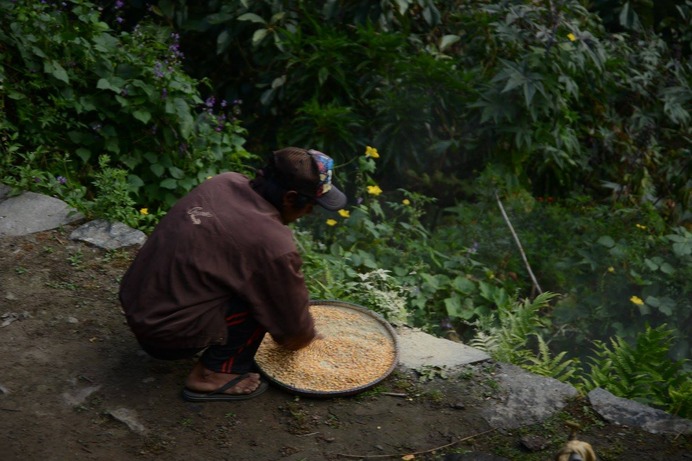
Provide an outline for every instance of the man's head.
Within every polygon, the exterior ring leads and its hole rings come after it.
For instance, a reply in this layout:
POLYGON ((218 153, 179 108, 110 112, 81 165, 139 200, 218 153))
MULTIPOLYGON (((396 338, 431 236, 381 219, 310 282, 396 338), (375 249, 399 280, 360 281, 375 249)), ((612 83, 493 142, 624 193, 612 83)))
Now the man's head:
POLYGON ((302 216, 311 213, 313 204, 317 204, 328 210, 335 211, 341 209, 346 205, 347 197, 337 188, 332 184, 334 163, 330 157, 319 151, 294 147, 289 147, 274 152, 268 160, 267 164, 261 171, 259 176, 272 185, 278 186, 280 190, 280 196, 273 200, 281 212, 284 222, 292 222, 302 216))

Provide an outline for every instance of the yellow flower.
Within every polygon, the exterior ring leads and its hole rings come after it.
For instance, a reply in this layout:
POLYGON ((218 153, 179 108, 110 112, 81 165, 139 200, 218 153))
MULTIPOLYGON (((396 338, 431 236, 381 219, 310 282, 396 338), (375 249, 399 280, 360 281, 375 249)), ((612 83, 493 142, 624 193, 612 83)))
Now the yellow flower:
POLYGON ((341 217, 346 218, 350 217, 350 213, 348 210, 342 209, 338 211, 338 213, 341 217))
POLYGON ((369 194, 376 196, 380 195, 382 192, 382 190, 376 185, 372 186, 368 186, 367 189, 369 194))
POLYGON ((327 225, 331 226, 335 226, 337 223, 337 221, 333 219, 328 219, 326 222, 327 225))
POLYGON ((607 272, 614 273, 615 271, 615 270, 613 266, 609 266, 607 270, 609 271, 607 272))
POLYGON ((142 208, 138 211, 140 211, 140 214, 144 215, 148 215, 149 214, 148 212, 148 208, 142 208))
POLYGON ((568 35, 567 33, 567 38, 571 41, 573 42, 576 41, 576 37, 573 33, 569 33, 568 35))
POLYGON ((648 228, 645 226, 640 224, 636 224, 636 226, 637 228, 642 230, 646 230, 648 228))
POLYGON ((644 301, 640 298, 636 296, 632 296, 630 299, 631 302, 636 305, 643 305, 644 303, 644 301))
POLYGON ((375 159, 379 158, 379 154, 377 149, 370 146, 366 146, 366 151, 365 153, 366 157, 371 157, 375 159))
POLYGON ((407 206, 411 203, 409 199, 403 199, 402 202, 402 204, 407 206))

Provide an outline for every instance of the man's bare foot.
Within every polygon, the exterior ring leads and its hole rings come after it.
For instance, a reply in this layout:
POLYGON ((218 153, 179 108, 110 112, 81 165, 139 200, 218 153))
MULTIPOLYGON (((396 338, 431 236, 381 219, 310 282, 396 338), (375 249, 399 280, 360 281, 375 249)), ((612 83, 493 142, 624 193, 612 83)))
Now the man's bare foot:
MULTIPOLYGON (((187 389, 198 392, 212 392, 218 389, 233 379, 239 376, 238 374, 218 373, 207 369, 198 361, 187 378, 185 385, 187 389)), ((261 382, 259 374, 255 373, 249 373, 247 377, 223 393, 228 394, 249 394, 253 392, 260 386, 261 382)))

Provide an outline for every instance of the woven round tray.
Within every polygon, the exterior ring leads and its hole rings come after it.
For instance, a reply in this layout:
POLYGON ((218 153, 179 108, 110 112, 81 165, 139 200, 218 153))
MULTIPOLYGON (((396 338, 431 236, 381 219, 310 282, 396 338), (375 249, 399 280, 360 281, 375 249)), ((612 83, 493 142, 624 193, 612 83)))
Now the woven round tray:
POLYGON ((363 307, 349 303, 338 301, 315 300, 310 302, 310 309, 316 324, 316 331, 325 338, 315 340, 310 346, 296 351, 290 351, 277 345, 270 335, 266 335, 255 357, 255 361, 262 375, 274 384, 292 393, 312 397, 329 397, 353 395, 371 388, 389 375, 397 366, 399 353, 396 335, 390 324, 379 315, 363 307))

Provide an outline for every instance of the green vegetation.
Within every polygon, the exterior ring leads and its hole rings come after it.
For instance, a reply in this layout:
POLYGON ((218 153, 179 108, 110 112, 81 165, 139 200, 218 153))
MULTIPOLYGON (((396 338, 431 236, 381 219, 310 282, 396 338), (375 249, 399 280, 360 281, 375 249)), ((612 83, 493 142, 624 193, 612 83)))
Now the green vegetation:
POLYGON ((395 323, 414 325, 432 333, 460 339, 532 371, 571 382, 585 391, 597 386, 687 417, 691 416, 689 325, 692 321, 692 186, 691 47, 692 2, 663 2, 655 10, 646 2, 489 2, 481 0, 350 2, 323 1, 318 8, 300 1, 193 2, 161 0, 148 9, 140 2, 0 0, 0 179, 16 191, 32 190, 60 197, 90 217, 110 218, 149 232, 174 201, 209 176, 228 170, 250 172, 266 152, 285 144, 319 148, 337 158, 339 179, 353 201, 335 216, 317 212, 295 228, 313 298, 340 299, 366 305, 395 323), (508 226, 516 231, 523 255, 508 226))

